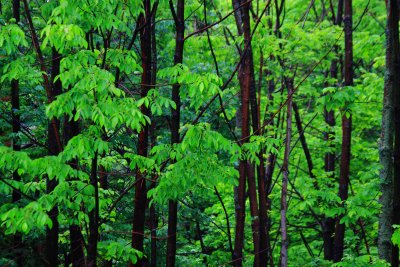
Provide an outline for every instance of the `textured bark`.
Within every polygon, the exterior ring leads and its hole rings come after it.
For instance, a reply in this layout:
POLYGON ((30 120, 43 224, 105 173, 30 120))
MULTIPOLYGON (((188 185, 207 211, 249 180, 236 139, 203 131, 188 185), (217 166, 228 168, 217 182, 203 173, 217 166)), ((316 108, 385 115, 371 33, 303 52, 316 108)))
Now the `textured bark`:
POLYGON ((234 13, 235 20, 237 28, 238 34, 239 36, 243 34, 243 26, 242 15, 243 17, 242 11, 243 13, 242 9, 239 9, 241 2, 240 0, 232 0, 232 5, 234 10, 236 10, 234 13))
MULTIPOLYGON (((136 174, 135 196, 134 203, 134 209, 132 229, 132 247, 137 250, 143 251, 144 231, 146 207, 148 202, 147 198, 146 173, 142 173, 138 168, 136 174)), ((140 34, 141 55, 142 61, 142 66, 143 70, 141 80, 141 97, 146 97, 151 83, 151 35, 151 0, 144 0, 143 4, 145 13, 141 15, 140 22, 141 27, 140 34)), ((138 155, 146 157, 148 152, 149 139, 149 125, 144 125, 139 134, 137 152, 138 155)), ((146 259, 142 258, 135 263, 136 264, 129 263, 129 266, 143 266, 146 259)), ((141 112, 146 116, 150 116, 149 108, 143 105, 141 108, 141 112)))
MULTIPOLYGON (((250 29, 249 18, 249 4, 243 5, 241 13, 243 17, 243 32, 245 27, 248 27, 245 37, 244 45, 248 47, 249 50, 245 51, 246 55, 239 69, 238 74, 240 86, 241 108, 241 137, 242 144, 248 142, 250 133, 249 122, 250 116, 249 112, 250 94, 252 79, 250 64, 251 64, 250 57, 250 43, 249 45, 250 38, 249 34, 250 29)), ((249 177, 249 163, 245 160, 241 160, 239 166, 239 183, 236 196, 237 197, 236 214, 236 226, 235 241, 233 259, 234 266, 242 266, 244 233, 245 213, 245 202, 246 182, 246 178, 249 177)), ((239 0, 233 0, 233 8, 237 7, 241 4, 239 0)), ((239 24, 240 21, 237 21, 239 34, 242 30, 239 24)), ((255 244, 256 249, 257 244, 255 244)), ((257 262, 257 257, 255 259, 257 262)))
MULTIPOLYGON (((249 102, 251 110, 251 122, 253 131, 256 135, 260 135, 259 126, 259 122, 258 105, 257 101, 255 79, 253 54, 251 40, 251 29, 249 11, 250 13, 250 5, 245 5, 242 10, 243 22, 243 31, 245 47, 247 47, 244 57, 244 61, 245 75, 248 77, 241 77, 247 82, 249 82, 249 102)), ((254 267, 260 266, 260 256, 261 244, 265 251, 265 246, 266 238, 264 230, 263 233, 263 240, 261 243, 260 231, 261 233, 260 216, 260 211, 257 200, 257 189, 255 175, 255 171, 256 166, 249 164, 248 177, 248 188, 250 204, 250 208, 252 219, 253 242, 254 252, 254 267)), ((263 206, 263 229, 265 229, 266 218, 266 192, 262 191, 259 199, 265 206, 263 206)), ((263 182, 262 175, 263 171, 257 171, 259 187, 263 182)), ((258 155, 262 162, 262 155, 258 155)), ((265 260, 265 253, 262 254, 265 260)), ((260 187, 258 191, 260 193, 260 187)))
MULTIPOLYGON (((400 113, 400 79, 398 74, 400 70, 400 60, 399 33, 398 29, 399 25, 399 1, 388 1, 388 5, 387 37, 387 53, 386 51, 387 70, 385 82, 385 91, 384 102, 388 97, 392 96, 392 102, 384 106, 382 126, 382 144, 388 146, 394 142, 393 154, 391 155, 389 148, 387 152, 386 156, 393 156, 393 177, 391 172, 386 168, 391 166, 390 158, 386 158, 383 162, 384 169, 382 171, 382 209, 380 233, 381 235, 379 245, 380 255, 385 255, 380 252, 390 253, 384 249, 390 249, 390 236, 392 233, 391 225, 400 225, 400 216, 399 212, 400 206, 400 113), (390 218, 384 218, 388 215, 390 207, 390 196, 393 197, 391 216, 392 216, 392 221, 390 225, 390 218), (390 189, 386 188, 390 178, 393 179, 393 192, 389 191, 390 189), (387 132, 394 129, 394 140, 392 133, 387 132), (385 225, 384 219, 385 219, 388 225, 385 225), (393 105, 393 110, 389 107, 393 105), (383 227, 389 227, 384 230, 383 227), (385 168, 386 170, 386 178, 385 175, 385 168), (384 136, 386 134, 389 136, 384 136)), ((391 257, 390 261, 393 266, 399 266, 399 247, 391 244, 391 257)))
MULTIPOLYGON (((185 20, 184 16, 185 8, 185 0, 178 0, 177 3, 176 12, 171 0, 170 1, 171 12, 174 14, 176 31, 175 44, 174 65, 179 64, 183 62, 184 38, 185 20)), ((178 212, 177 202, 171 199, 169 202, 168 227, 167 252, 166 266, 171 267, 175 266, 176 254, 176 246, 177 224, 177 210, 178 212)), ((180 126, 180 110, 181 102, 179 94, 180 86, 179 84, 174 84, 172 90, 172 99, 176 105, 176 109, 171 109, 171 143, 174 144, 180 142, 179 130, 180 126)))
MULTIPOLYGON (((348 197, 348 193, 350 169, 351 145, 352 117, 349 110, 343 110, 342 121, 342 150, 339 185, 339 192, 338 194, 341 199, 343 206, 348 197)), ((353 54, 352 33, 353 29, 352 16, 352 0, 344 0, 344 18, 345 46, 344 69, 344 86, 353 86, 353 54)), ((334 245, 334 256, 333 258, 334 262, 338 262, 342 259, 344 250, 345 224, 340 223, 341 215, 337 219, 335 232, 334 245)))
POLYGON ((400 224, 400 213, 399 215, 400 202, 400 118, 399 114, 400 110, 400 78, 398 74, 400 70, 400 64, 399 25, 399 1, 393 0, 388 0, 386 3, 387 11, 386 34, 386 67, 383 104, 381 137, 379 146, 380 160, 382 167, 380 174, 381 182, 381 190, 382 194, 380 200, 382 207, 379 220, 379 226, 378 245, 379 257, 391 263, 391 266, 399 266, 399 248, 391 243, 391 238, 393 231, 392 226, 400 224))
POLYGON ((287 85, 288 91, 287 113, 286 128, 286 136, 285 147, 284 158, 282 166, 282 171, 283 175, 282 178, 281 201, 281 218, 280 222, 281 228, 281 243, 280 258, 281 266, 284 267, 288 266, 288 249, 287 226, 287 191, 289 175, 289 162, 290 146, 292 131, 292 99, 293 85, 293 81, 288 79, 287 85))

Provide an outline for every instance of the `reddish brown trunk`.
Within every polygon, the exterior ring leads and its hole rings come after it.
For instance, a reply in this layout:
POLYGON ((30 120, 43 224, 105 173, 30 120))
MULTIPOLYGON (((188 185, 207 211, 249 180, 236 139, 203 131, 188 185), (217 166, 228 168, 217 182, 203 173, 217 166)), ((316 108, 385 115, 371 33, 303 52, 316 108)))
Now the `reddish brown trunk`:
MULTIPOLYGON (((239 183, 236 196, 237 200, 236 207, 236 225, 235 242, 233 260, 235 266, 242 266, 244 232, 245 214, 245 203, 246 181, 246 177, 249 177, 249 165, 246 160, 241 160, 239 167, 239 183)), ((242 64, 240 66, 238 73, 239 80, 241 91, 241 116, 242 144, 248 142, 250 132, 249 125, 250 113, 249 115, 250 94, 252 78, 251 76, 250 61, 250 50, 243 52, 247 53, 242 64)), ((249 17, 249 3, 243 6, 241 14, 247 14, 247 23, 244 22, 243 28, 248 27, 248 33, 250 32, 249 17)), ((250 42, 250 34, 246 34, 245 37, 244 45, 250 49, 249 40, 250 42)), ((239 1, 233 0, 233 6, 234 8, 239 5, 239 1)), ((241 32, 240 21, 237 21, 239 34, 241 32)), ((254 247, 258 246, 256 243, 254 247)))
MULTIPOLYGON (((346 201, 348 197, 348 192, 350 168, 351 144, 352 119, 350 110, 343 110, 342 121, 342 152, 339 185, 339 192, 338 194, 342 202, 346 201)), ((352 26, 352 0, 344 0, 344 19, 345 45, 344 74, 344 86, 353 86, 353 63, 352 26)), ((336 224, 334 246, 334 262, 338 262, 342 259, 344 250, 345 224, 340 223, 341 216, 338 217, 336 224)))
MULTIPOLYGON (((140 251, 143 251, 145 216, 147 204, 147 198, 146 173, 143 173, 138 170, 136 172, 136 178, 134 208, 132 231, 132 247, 140 251)), ((143 1, 145 13, 141 15, 140 24, 142 28, 140 31, 140 39, 141 49, 142 65, 143 71, 141 79, 141 97, 146 97, 151 83, 151 28, 151 0, 145 0, 143 1)), ((145 124, 139 134, 137 152, 137 154, 146 157, 147 153, 149 132, 148 133, 149 125, 145 124)), ((146 116, 150 116, 149 108, 143 105, 141 108, 141 112, 146 116)), ((129 266, 144 266, 144 258, 137 261, 135 264, 129 263, 129 266)))
MULTIPOLYGON (((184 9, 185 4, 184 0, 178 0, 177 5, 176 12, 171 0, 170 2, 170 6, 175 22, 176 30, 175 43, 174 66, 183 62, 184 38, 184 30, 185 26, 184 9)), ((176 254, 176 246, 177 224, 177 210, 178 212, 177 202, 171 199, 169 202, 168 227, 167 252, 166 266, 171 267, 175 266, 176 254)), ((176 105, 176 109, 171 109, 171 142, 172 144, 180 142, 179 130, 180 126, 180 108, 181 104, 179 95, 180 85, 178 84, 174 84, 172 90, 172 99, 176 105)))

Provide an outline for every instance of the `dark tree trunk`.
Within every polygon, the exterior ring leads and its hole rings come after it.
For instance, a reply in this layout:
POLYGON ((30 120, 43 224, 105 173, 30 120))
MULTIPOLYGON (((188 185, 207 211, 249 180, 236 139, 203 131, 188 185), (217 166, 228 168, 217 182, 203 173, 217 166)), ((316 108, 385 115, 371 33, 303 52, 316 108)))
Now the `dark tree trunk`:
MULTIPOLYGON (((50 83, 40 45, 33 23, 31 14, 29 8, 29 4, 27 0, 23 0, 25 14, 26 16, 31 36, 32 43, 36 52, 43 78, 43 83, 47 96, 47 102, 51 103, 57 95, 61 94, 62 87, 60 79, 54 82, 54 77, 60 73, 60 56, 54 48, 52 51, 52 65, 51 74, 52 81, 50 83)), ((57 266, 58 248, 58 223, 57 219, 58 213, 58 209, 56 205, 49 213, 49 216, 53 223, 53 227, 51 229, 47 229, 46 238, 46 255, 48 264, 52 266, 57 266)), ((48 124, 48 151, 49 155, 57 155, 62 149, 59 131, 59 126, 60 124, 58 120, 53 118, 48 124)), ((48 193, 52 191, 58 183, 55 179, 51 181, 47 178, 46 185, 46 189, 48 193)))
MULTIPOLYGON (((389 76, 390 74, 395 76, 392 85, 393 102, 394 110, 393 112, 394 116, 393 120, 394 126, 394 140, 393 163, 394 170, 393 171, 393 218, 392 225, 400 225, 400 148, 400 81, 399 77, 400 67, 400 56, 399 33, 398 29, 399 25, 399 1, 393 1, 389 7, 393 9, 391 21, 389 21, 389 14, 388 19, 387 33, 392 35, 392 40, 388 40, 391 44, 393 50, 386 53, 392 53, 393 61, 388 67, 392 67, 394 69, 388 71, 387 79, 392 79, 394 78, 389 76)), ((399 266, 399 246, 392 246, 391 262, 392 266, 399 266)))
POLYGON ((72 267, 82 267, 86 265, 85 263, 84 248, 84 239, 81 232, 79 225, 74 224, 69 226, 70 236, 70 251, 69 258, 70 262, 72 265, 72 267))
MULTIPOLYGON (((339 196, 341 199, 342 203, 347 200, 348 196, 349 178, 350 171, 351 143, 352 119, 350 110, 342 110, 342 150, 339 185, 339 196)), ((352 0, 344 0, 344 17, 345 47, 344 72, 344 86, 353 86, 353 56, 352 33, 353 29, 352 16, 352 0)), ((334 245, 334 262, 338 262, 342 259, 344 250, 345 224, 340 223, 341 215, 337 219, 335 232, 334 245)))
POLYGON ((296 103, 293 103, 293 109, 295 117, 295 121, 297 129, 298 129, 299 137, 303 150, 304 154, 306 158, 309 175, 313 180, 314 188, 318 190, 318 185, 315 174, 313 172, 314 167, 310 151, 309 150, 308 145, 305 138, 304 131, 302 124, 298 107, 296 103))
MULTIPOLYGON (((176 44, 174 58, 174 65, 179 64, 183 62, 184 40, 184 27, 185 29, 184 7, 185 5, 184 0, 178 0, 177 5, 176 12, 173 5, 172 0, 170 0, 170 8, 175 20, 176 31, 175 44, 176 44)), ((170 199, 169 203, 168 226, 167 252, 166 265, 167 267, 171 267, 175 266, 176 254, 176 246, 177 224, 177 211, 178 209, 176 201, 170 199)), ((180 110, 181 102, 179 94, 180 86, 179 84, 174 84, 172 90, 172 99, 175 103, 177 109, 171 109, 171 142, 172 144, 180 142, 179 130, 180 126, 180 110)))
MULTIPOLYGON (((134 209, 132 231, 132 247, 143 252, 144 230, 146 210, 148 200, 147 199, 146 173, 142 173, 138 168, 136 174, 135 196, 134 203, 134 209)), ((146 97, 151 83, 151 66, 152 62, 151 57, 151 9, 151 0, 144 0, 143 4, 145 13, 141 15, 140 24, 142 28, 140 31, 140 39, 142 63, 143 72, 141 79, 141 97, 146 97)), ((145 124, 139 134, 137 153, 138 155, 146 157, 148 152, 149 139, 149 125, 145 124)), ((144 266, 145 260, 143 257, 134 264, 129 263, 129 266, 144 266)), ((141 108, 141 112, 146 116, 150 116, 149 108, 143 105, 141 108)))
MULTIPOLYGON (((250 116, 249 112, 250 98, 250 92, 252 85, 252 81, 254 84, 254 75, 252 79, 251 69, 252 57, 251 53, 250 34, 249 3, 242 6, 241 12, 237 11, 235 12, 242 15, 236 17, 237 21, 237 27, 239 33, 247 31, 244 37, 244 46, 247 47, 246 54, 242 63, 239 69, 238 74, 241 92, 240 91, 241 103, 241 138, 242 144, 248 142, 250 133, 249 122, 250 116)), ((253 175, 249 171, 249 163, 245 160, 241 160, 239 166, 239 183, 236 192, 236 224, 235 241, 233 259, 234 266, 242 266, 243 258, 244 225, 245 221, 245 202, 246 182, 246 178, 249 178, 249 186, 252 186, 253 175)), ((240 1, 234 0, 233 5, 234 10, 240 5, 240 1)), ((249 188, 250 192, 254 192, 253 188, 249 188)), ((258 248, 258 244, 254 244, 254 248, 258 248)), ((255 258, 256 264, 258 257, 255 258)), ((255 230, 253 226, 253 232, 255 230)))
MULTIPOLYGON (((157 204, 153 203, 150 208, 150 218, 151 240, 151 244, 150 267, 157 267, 157 233, 158 221, 156 205, 157 204)), ((156 9, 151 19, 152 23, 152 28, 151 51, 152 55, 151 57, 152 63, 152 67, 151 84, 155 85, 157 80, 156 74, 157 72, 157 53, 156 38, 155 29, 156 23, 155 25, 156 9)), ((150 147, 156 146, 156 137, 157 137, 155 132, 156 128, 155 122, 153 121, 150 127, 149 132, 151 142, 150 147)), ((153 189, 156 185, 156 177, 153 177, 154 181, 151 186, 153 189)), ((158 5, 157 1, 154 5, 158 5)), ((157 6, 153 8, 157 8, 157 6)))
POLYGON ((99 226, 99 196, 98 179, 97 175, 98 159, 98 154, 96 151, 94 157, 92 160, 91 172, 90 177, 90 183, 94 188, 94 201, 95 205, 92 211, 89 212, 89 234, 88 239, 87 260, 87 267, 97 267, 97 247, 99 236, 98 228, 99 226))
POLYGON ((260 245, 259 228, 260 228, 259 221, 259 215, 257 199, 257 190, 256 186, 254 166, 249 162, 248 163, 248 191, 250 206, 250 212, 252 219, 251 223, 252 229, 253 241, 254 259, 254 263, 253 265, 258 267, 260 263, 259 258, 260 245))
MULTIPOLYGON (((379 220, 379 232, 378 243, 379 257, 393 264, 398 260, 398 256, 392 244, 391 239, 393 232, 392 226, 397 218, 394 218, 395 208, 394 189, 396 182, 394 182, 394 177, 398 177, 398 156, 398 136, 393 137, 394 125, 394 121, 399 124, 398 117, 398 113, 394 113, 394 109, 398 109, 398 93, 400 89, 400 79, 398 74, 400 70, 399 22, 399 2, 396 0, 388 0, 386 3, 387 12, 386 29, 386 67, 385 84, 383 101, 382 124, 381 138, 379 146, 379 154, 382 167, 380 174, 382 195, 380 201, 382 208, 379 220), (393 151, 393 145, 394 137, 396 140, 396 152, 393 151), (393 156, 397 162, 393 162, 393 156), (393 170, 395 165, 397 170, 393 170), (397 176, 393 176, 395 172, 397 176), (397 257, 395 260, 393 256, 397 257)), ((396 133, 398 133, 398 125, 396 125, 396 133)))
MULTIPOLYGON (((72 264, 73 267, 80 267, 85 266, 84 245, 84 241, 83 236, 81 232, 80 226, 76 224, 69 225, 70 237, 70 250, 66 260, 67 264, 72 264)), ((65 116, 64 122, 63 135, 64 145, 66 145, 73 137, 77 136, 80 132, 79 123, 78 121, 70 120, 65 116)), ((70 166, 75 169, 79 169, 78 162, 77 160, 73 160, 69 162, 70 166)))
MULTIPOLYGON (((334 131, 331 129, 336 125, 335 118, 335 111, 333 110, 328 111, 325 106, 324 111, 324 116, 325 122, 329 125, 330 129, 328 132, 324 132, 324 139, 328 144, 329 152, 325 153, 324 166, 325 172, 330 173, 330 178, 335 180, 335 158, 336 156, 334 151, 335 147, 334 140, 334 131)), ((335 218, 325 217, 322 221, 322 232, 324 243, 324 260, 333 260, 334 246, 335 218)), ((343 10, 343 0, 338 0, 337 13, 335 17, 333 4, 332 7, 332 16, 333 24, 340 26, 342 22, 343 10)), ((338 80, 338 60, 334 59, 331 63, 330 70, 330 77, 338 80)), ((335 47, 334 51, 337 55, 338 51, 338 47, 335 47)), ((338 86, 338 82, 336 82, 334 86, 338 86)))
MULTIPOLYGON (((58 217, 58 207, 55 205, 49 213, 49 216, 52 221, 52 229, 47 229, 46 240, 46 256, 49 266, 58 266, 58 239, 59 225, 57 217, 58 217)), ((48 124, 48 147, 49 155, 57 155, 61 152, 62 148, 60 144, 60 136, 59 132, 60 124, 59 120, 53 118, 48 124)), ((62 85, 60 79, 54 81, 55 77, 60 74, 60 66, 61 56, 53 47, 52 56, 52 62, 51 77, 52 81, 51 94, 52 100, 62 92, 62 85)), ((47 179, 47 193, 52 192, 58 183, 55 178, 52 180, 47 179)))
MULTIPOLYGON (((12 79, 11 84, 11 105, 12 127, 13 136, 12 141, 12 147, 14 151, 20 151, 21 149, 20 140, 18 136, 21 130, 20 121, 20 116, 19 114, 20 110, 19 87, 19 80, 12 79)), ((23 247, 21 234, 17 233, 13 236, 14 242, 13 246, 15 253, 15 262, 18 267, 23 267, 23 255, 22 251, 23 247)), ((18 24, 20 20, 20 0, 13 0, 13 17, 18 24)), ((19 191, 14 189, 12 195, 12 202, 15 203, 21 199, 21 195, 19 191)), ((21 182, 21 178, 17 171, 13 171, 13 180, 17 182, 21 182)))
POLYGON ((292 131, 292 100, 293 84, 293 80, 287 79, 288 96, 287 109, 286 132, 286 136, 284 158, 282 168, 283 177, 282 181, 281 200, 281 245, 280 258, 281 266, 284 267, 288 266, 288 247, 287 224, 287 191, 289 176, 289 161, 290 147, 292 131))

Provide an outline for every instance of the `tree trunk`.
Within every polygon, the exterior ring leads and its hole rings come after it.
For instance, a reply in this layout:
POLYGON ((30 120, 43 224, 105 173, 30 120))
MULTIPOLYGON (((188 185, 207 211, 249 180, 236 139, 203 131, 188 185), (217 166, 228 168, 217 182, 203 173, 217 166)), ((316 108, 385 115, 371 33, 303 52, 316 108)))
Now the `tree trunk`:
MULTIPOLYGON (((330 151, 326 153, 325 152, 324 165, 325 172, 330 173, 329 177, 333 180, 335 177, 335 158, 336 156, 334 151, 335 147, 334 140, 334 131, 331 129, 336 125, 335 118, 335 111, 333 110, 327 111, 326 107, 324 107, 324 116, 325 122, 329 125, 330 129, 328 132, 324 132, 324 139, 328 144, 330 151)), ((324 260, 333 260, 334 248, 335 218, 325 217, 322 221, 322 232, 324 243, 324 260)), ((343 0, 338 0, 337 13, 335 18, 333 5, 332 8, 332 16, 333 24, 339 26, 342 24, 343 6, 343 0)), ((338 60, 334 59, 331 63, 330 70, 330 77, 334 79, 338 79, 338 60)), ((336 46, 334 50, 337 55, 338 52, 338 47, 336 46)), ((338 86, 338 82, 336 82, 334 86, 338 86)))
MULTIPOLYGON (((157 235, 158 219, 157 214, 156 203, 153 203, 150 208, 150 216, 149 214, 150 219, 151 239, 151 245, 150 266, 153 267, 157 267, 157 235)), ((156 23, 155 25, 156 9, 151 19, 152 29, 151 49, 152 57, 151 55, 152 64, 151 84, 155 85, 157 80, 156 76, 157 70, 157 53, 156 38, 155 29, 156 23)), ((151 142, 150 147, 154 147, 156 143, 156 131, 155 133, 156 127, 154 120, 149 128, 150 142, 151 142)), ((151 185, 151 188, 155 188, 156 184, 156 178, 154 175, 153 180, 154 180, 151 185)), ((158 1, 154 4, 158 6, 158 1)))
MULTIPOLYGON (((387 7, 392 8, 393 13, 390 17, 390 9, 388 15, 388 23, 387 27, 388 39, 390 34, 392 39, 388 41, 388 50, 390 41, 393 50, 386 53, 392 53, 393 60, 387 68, 394 68, 388 71, 387 79, 393 79, 391 89, 393 97, 393 104, 394 110, 393 112, 394 116, 393 120, 389 119, 388 123, 394 123, 394 140, 393 163, 394 170, 393 171, 393 218, 392 225, 400 225, 400 212, 399 214, 400 206, 400 114, 400 80, 398 75, 400 70, 400 58, 399 37, 399 33, 398 29, 399 25, 399 1, 389 1, 391 5, 387 7), (395 77, 388 76, 394 74, 395 77)), ((399 248, 397 245, 392 247, 391 262, 392 266, 399 266, 399 248)), ((386 90, 386 83, 385 88, 386 90)))
MULTIPOLYGON (((12 127, 13 136, 12 141, 12 147, 14 151, 20 151, 21 147, 20 140, 18 136, 21 130, 20 121, 20 116, 19 114, 20 110, 19 87, 19 80, 12 79, 11 84, 11 105, 12 127)), ((15 253, 15 262, 18 267, 23 267, 23 255, 22 251, 23 247, 21 233, 16 233, 13 238, 15 243, 13 245, 15 253)), ((20 0, 13 0, 13 16, 17 24, 20 20, 20 0)), ((14 189, 12 195, 12 202, 15 203, 21 199, 21 195, 19 191, 14 189)), ((21 182, 21 178, 17 171, 13 171, 13 180, 17 182, 21 182)))
POLYGON ((282 246, 281 244, 280 258, 281 266, 284 267, 288 266, 288 247, 287 224, 287 191, 289 175, 289 160, 290 148, 292 129, 292 102, 293 84, 293 80, 287 79, 288 96, 287 109, 286 134, 285 148, 284 157, 282 168, 283 176, 282 182, 281 199, 281 240, 282 246))
MULTIPOLYGON (((339 185, 339 192, 338 194, 341 199, 343 206, 348 197, 349 175, 350 171, 351 143, 352 119, 350 110, 342 110, 342 150, 339 185)), ((344 72, 344 86, 353 86, 353 56, 352 33, 353 29, 352 16, 352 0, 344 0, 344 17, 345 47, 344 72)), ((340 223, 341 215, 337 219, 335 232, 334 247, 334 262, 340 262, 343 256, 345 232, 345 224, 340 223)))
MULTIPOLYGON (((53 225, 51 229, 47 229, 46 240, 46 256, 49 266, 58 266, 58 239, 59 225, 57 217, 58 217, 58 207, 54 206, 50 211, 48 215, 52 221, 53 225)), ((59 134, 60 122, 56 119, 52 119, 48 124, 48 147, 49 155, 57 155, 61 152, 62 148, 60 145, 59 134)), ((58 95, 62 93, 62 87, 60 79, 54 81, 55 77, 60 74, 60 66, 61 56, 53 47, 52 54, 52 63, 51 76, 52 82, 51 93, 52 101, 58 95)), ((59 182, 55 178, 52 180, 47 179, 47 193, 52 192, 59 182)))
POLYGON ((94 201, 95 205, 92 211, 89 212, 89 232, 88 239, 87 260, 87 267, 97 267, 97 247, 99 236, 98 228, 99 226, 99 196, 98 179, 97 175, 98 159, 98 154, 96 151, 94 157, 92 160, 91 172, 90 177, 90 183, 94 188, 94 201))
MULTIPOLYGON (((69 225, 70 237, 70 251, 67 259, 66 260, 68 264, 71 263, 73 267, 78 267, 85 266, 84 245, 84 240, 81 231, 80 226, 76 224, 69 225)), ((64 123, 64 127, 63 132, 64 146, 75 136, 77 136, 80 132, 79 123, 78 121, 70 120, 65 116, 64 123)), ((69 163, 73 169, 78 169, 78 160, 73 160, 69 163)))
MULTIPOLYGON (((241 116, 242 144, 248 142, 250 133, 249 122, 250 116, 249 112, 250 96, 250 91, 254 82, 254 68, 253 71, 253 78, 252 75, 252 67, 251 69, 252 59, 250 37, 249 3, 242 6, 241 12, 237 11, 235 12, 243 16, 237 16, 237 25, 239 34, 243 29, 244 36, 244 45, 248 49, 242 53, 246 53, 239 69, 238 74, 241 92, 240 91, 241 101, 241 116), (243 22, 243 28, 241 26, 243 22)), ((256 194, 252 184, 254 170, 250 174, 250 164, 245 160, 241 160, 239 166, 239 184, 237 188, 236 222, 235 245, 234 247, 233 262, 235 266, 242 266, 243 258, 244 225, 245 221, 245 203, 246 181, 246 176, 249 180, 249 188, 250 194, 256 194)), ((234 10, 240 5, 240 1, 234 0, 233 5, 234 10)), ((254 243, 254 247, 256 250, 260 244, 254 243)), ((260 232, 255 229, 256 225, 253 225, 253 232, 260 232)), ((255 264, 258 264, 258 256, 256 256, 255 259, 255 264)), ((251 206, 251 210, 254 214, 254 203, 253 204, 253 209, 251 206)), ((254 196, 250 196, 253 200, 254 201, 254 196)), ((254 240, 253 241, 258 242, 258 240, 254 240)), ((259 253, 255 251, 256 255, 259 253)))
MULTIPOLYGON (((146 173, 142 173, 138 168, 136 174, 136 181, 138 181, 135 186, 134 212, 133 216, 132 235, 132 247, 135 249, 143 252, 144 231, 146 207, 148 202, 147 198, 146 173)), ((146 97, 151 83, 151 63, 152 65, 151 56, 151 0, 144 0, 143 4, 145 13, 141 15, 140 24, 142 28, 140 31, 140 39, 142 63, 143 72, 141 79, 141 97, 146 97)), ((148 139, 149 137, 149 125, 145 124, 139 134, 137 153, 138 155, 146 157, 149 143, 148 139)), ((141 112, 146 116, 150 116, 149 108, 143 105, 141 108, 141 112)), ((143 266, 146 259, 140 259, 135 264, 129 263, 129 266, 143 266)))
MULTIPOLYGON (((180 64, 183 62, 184 42, 184 37, 185 21, 184 14, 185 0, 178 0, 177 3, 176 12, 171 0, 170 1, 170 5, 171 11, 174 17, 176 30, 175 43, 174 65, 180 64)), ((171 267, 175 266, 176 256, 176 246, 177 224, 177 211, 178 209, 176 200, 169 200, 168 227, 167 251, 166 266, 171 267)), ((179 84, 174 84, 172 90, 172 99, 176 105, 176 109, 171 109, 171 143, 175 144, 180 142, 179 127, 180 129, 180 110, 181 102, 179 94, 180 86, 179 84)))

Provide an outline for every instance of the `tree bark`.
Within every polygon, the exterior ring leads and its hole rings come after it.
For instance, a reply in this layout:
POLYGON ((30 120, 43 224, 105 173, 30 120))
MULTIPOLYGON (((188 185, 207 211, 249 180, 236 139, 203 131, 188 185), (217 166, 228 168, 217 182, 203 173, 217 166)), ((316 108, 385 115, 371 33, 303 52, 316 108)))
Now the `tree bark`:
MULTIPOLYGON (((330 130, 324 133, 324 139, 328 144, 330 151, 325 153, 324 164, 324 168, 325 172, 330 173, 329 177, 333 180, 335 177, 335 161, 336 155, 334 151, 335 147, 334 140, 334 132, 332 129, 336 124, 335 117, 335 110, 328 111, 324 106, 324 117, 325 121, 330 128, 330 130)), ((325 217, 322 221, 322 232, 324 243, 324 260, 333 260, 334 248, 335 218, 325 217)), ((343 0, 339 0, 337 7, 337 13, 335 17, 333 4, 331 7, 332 9, 332 16, 333 24, 339 26, 342 24, 343 8, 343 0)), ((330 77, 335 79, 339 79, 338 74, 338 60, 334 59, 331 63, 330 70, 330 77)), ((335 47, 334 51, 338 55, 338 47, 335 47)), ((338 81, 333 85, 338 87, 338 81)))
MULTIPOLYGON (((132 229, 132 247, 135 249, 143 252, 144 230, 146 209, 148 201, 147 197, 146 174, 137 169, 136 172, 136 181, 135 190, 134 209, 132 229)), ((151 69, 152 60, 151 59, 151 29, 152 31, 151 22, 151 0, 144 0, 143 4, 145 13, 141 15, 140 22, 141 27, 140 34, 141 55, 142 61, 142 66, 143 70, 141 80, 141 97, 146 97, 150 87, 152 74, 151 69)), ((145 124, 139 134, 137 153, 138 155, 146 157, 148 152, 149 139, 149 125, 145 124)), ((143 266, 146 260, 142 258, 138 260, 135 264, 129 263, 129 266, 143 266)), ((141 108, 141 112, 146 116, 150 116, 150 112, 149 108, 143 105, 141 108)))
MULTIPOLYGON (((243 61, 240 66, 238 73, 240 86, 241 106, 241 140, 242 144, 247 143, 249 139, 250 132, 249 123, 250 116, 249 112, 250 98, 250 93, 252 81, 250 54, 250 33, 249 4, 244 4, 240 12, 236 11, 243 16, 237 16, 237 24, 239 34, 242 30, 247 32, 244 37, 244 46, 248 48, 248 50, 243 52, 246 53, 243 61), (241 25, 243 25, 243 30, 241 26, 241 25)), ((235 243, 233 257, 234 266, 242 266, 243 259, 244 224, 245 222, 245 202, 246 182, 246 178, 249 178, 249 185, 251 185, 250 168, 249 164, 247 160, 241 159, 239 166, 239 184, 236 191, 236 197, 237 201, 236 206, 236 224, 235 243)), ((233 5, 234 9, 240 5, 240 1, 234 0, 233 5)), ((255 249, 259 244, 254 244, 255 249)), ((257 261, 257 256, 254 260, 257 261)))
MULTIPOLYGON (((176 30, 175 43, 174 65, 182 64, 183 60, 184 44, 184 38, 185 20, 184 16, 185 8, 185 0, 178 0, 177 3, 176 12, 172 0, 170 0, 170 8, 174 17, 176 30)), ((168 267, 172 267, 176 265, 176 246, 177 224, 177 214, 178 208, 177 201, 173 200, 169 200, 168 227, 167 251, 166 266, 168 267)), ((179 93, 180 89, 180 84, 174 84, 172 88, 172 99, 176 105, 176 109, 171 109, 171 143, 175 144, 180 142, 180 137, 179 133, 180 125, 180 110, 181 102, 179 93)))
MULTIPOLYGON (((394 139, 393 162, 393 168, 394 166, 393 175, 393 218, 392 225, 400 225, 400 212, 399 214, 400 206, 400 114, 400 80, 398 76, 400 69, 400 56, 399 33, 398 29, 399 25, 399 1, 395 1, 391 4, 393 15, 392 21, 388 22, 394 28, 386 30, 389 36, 391 30, 393 35, 390 37, 394 38, 388 42, 392 42, 393 48, 392 54, 394 61, 390 67, 394 68, 392 73, 395 77, 394 78, 392 90, 393 96, 393 104, 394 110, 392 114, 394 114, 393 122, 394 124, 394 139)), ((391 262, 392 266, 399 266, 399 247, 395 244, 392 248, 391 262)), ((386 77, 389 78, 390 74, 386 77)))
MULTIPOLYGON (((341 199, 343 206, 348 197, 348 192, 350 168, 351 146, 352 116, 350 110, 342 110, 342 150, 339 185, 339 192, 338 194, 341 199)), ((352 16, 352 0, 344 0, 344 17, 345 47, 344 70, 344 86, 353 86, 353 54, 352 33, 353 29, 352 16)), ((339 222, 343 216, 339 216, 337 219, 335 232, 334 245, 334 262, 340 262, 343 256, 345 232, 345 224, 339 222)))

